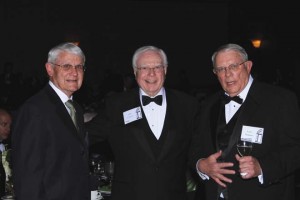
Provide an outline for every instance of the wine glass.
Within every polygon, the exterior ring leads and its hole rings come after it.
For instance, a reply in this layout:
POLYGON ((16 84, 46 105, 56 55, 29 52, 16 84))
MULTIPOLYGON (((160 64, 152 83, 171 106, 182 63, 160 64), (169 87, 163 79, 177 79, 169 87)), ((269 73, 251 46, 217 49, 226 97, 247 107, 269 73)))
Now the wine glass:
MULTIPOLYGON (((252 146, 252 142, 239 139, 237 142, 237 150, 238 152, 241 157, 245 156, 249 156, 251 154, 253 145, 252 146)), ((240 173, 241 176, 244 176, 248 173, 240 173)))
POLYGON ((109 186, 111 186, 114 172, 114 162, 110 161, 109 161, 105 163, 104 169, 105 173, 108 178, 109 184, 109 186))

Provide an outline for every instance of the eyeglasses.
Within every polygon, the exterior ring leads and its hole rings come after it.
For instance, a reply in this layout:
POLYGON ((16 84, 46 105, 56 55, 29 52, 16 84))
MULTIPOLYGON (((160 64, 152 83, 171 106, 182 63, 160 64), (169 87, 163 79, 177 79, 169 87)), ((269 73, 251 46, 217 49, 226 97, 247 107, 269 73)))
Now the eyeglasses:
POLYGON ((213 68, 213 72, 216 74, 223 74, 228 71, 228 70, 232 72, 233 71, 237 71, 240 65, 241 65, 248 61, 248 60, 244 61, 242 63, 236 64, 232 64, 226 67, 217 67, 213 68))
POLYGON ((79 71, 84 71, 86 70, 85 66, 81 64, 73 66, 74 65, 69 64, 59 65, 60 64, 50 63, 56 66, 62 67, 61 68, 65 71, 67 71, 71 69, 72 68, 74 68, 79 71))
POLYGON ((151 72, 152 69, 155 73, 159 73, 163 71, 164 67, 165 66, 160 65, 159 66, 151 67, 136 67, 138 71, 139 70, 141 73, 147 73, 151 72))
POLYGON ((9 123, 0 121, 0 126, 4 127, 5 128, 10 126, 12 124, 9 123))

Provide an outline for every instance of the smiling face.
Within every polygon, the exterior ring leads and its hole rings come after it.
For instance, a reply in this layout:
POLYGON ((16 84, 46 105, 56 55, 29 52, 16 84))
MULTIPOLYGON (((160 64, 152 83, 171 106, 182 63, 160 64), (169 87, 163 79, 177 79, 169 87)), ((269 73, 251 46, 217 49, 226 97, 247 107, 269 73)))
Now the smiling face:
POLYGON ((56 60, 56 65, 50 63, 46 63, 46 69, 51 81, 52 81, 55 86, 57 87, 69 97, 76 91, 81 87, 83 80, 84 75, 84 71, 73 67, 67 70, 57 65, 62 65, 69 64, 73 66, 79 65, 83 65, 83 61, 81 57, 77 55, 70 53, 66 52, 62 52, 58 57, 56 60))
POLYGON ((228 69, 222 73, 217 73, 217 77, 224 91, 230 95, 228 96, 235 96, 239 94, 246 86, 248 82, 252 66, 252 62, 248 61, 244 62, 243 58, 241 56, 238 52, 232 50, 228 51, 223 51, 218 53, 215 60, 215 67, 226 67, 235 64, 243 63, 234 70, 232 70, 228 69))
POLYGON ((149 50, 140 54, 138 60, 137 58, 136 64, 137 68, 134 69, 135 77, 136 75, 136 80, 140 88, 147 94, 152 97, 156 95, 164 85, 165 77, 167 70, 166 66, 164 66, 163 60, 160 55, 160 54, 154 51, 149 50), (153 69, 145 70, 139 70, 142 68, 151 68, 153 69), (163 66, 160 70, 155 70, 154 68, 160 67, 163 66))

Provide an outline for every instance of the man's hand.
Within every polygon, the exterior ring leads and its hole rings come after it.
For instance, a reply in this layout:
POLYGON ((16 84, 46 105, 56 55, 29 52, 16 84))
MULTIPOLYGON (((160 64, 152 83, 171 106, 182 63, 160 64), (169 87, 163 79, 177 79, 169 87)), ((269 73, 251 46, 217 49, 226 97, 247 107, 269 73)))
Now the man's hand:
POLYGON ((239 168, 240 173, 246 174, 242 176, 240 176, 244 179, 249 179, 255 177, 259 177, 257 176, 261 175, 261 169, 260 165, 258 161, 255 157, 249 156, 240 157, 240 156, 236 154, 235 156, 237 160, 239 163, 239 168))
POLYGON ((230 183, 233 181, 225 176, 223 175, 230 174, 235 174, 235 171, 233 170, 228 169, 228 168, 233 166, 233 163, 229 162, 218 162, 217 159, 221 156, 222 152, 223 151, 219 151, 219 152, 213 154, 206 158, 199 161, 197 167, 199 171, 209 176, 210 177, 217 183, 221 186, 226 188, 226 184, 224 183, 230 183))

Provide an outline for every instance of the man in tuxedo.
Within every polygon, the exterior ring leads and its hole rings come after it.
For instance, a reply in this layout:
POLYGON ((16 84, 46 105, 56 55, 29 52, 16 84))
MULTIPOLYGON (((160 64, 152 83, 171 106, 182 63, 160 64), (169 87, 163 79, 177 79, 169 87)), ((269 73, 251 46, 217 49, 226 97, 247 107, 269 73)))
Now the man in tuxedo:
MULTIPOLYGON (((115 162, 115 170, 112 185, 112 200, 183 200, 187 199, 186 187, 186 179, 187 161, 189 157, 189 153, 195 153, 191 150, 194 141, 198 141, 196 131, 198 122, 197 118, 198 110, 198 101, 194 98, 184 93, 170 89, 165 88, 164 84, 168 66, 167 57, 164 51, 154 46, 145 46, 136 50, 133 56, 132 62, 134 74, 139 87, 132 90, 110 96, 106 99, 105 114, 105 119, 100 112, 97 116, 87 123, 87 128, 91 138, 90 142, 93 143, 107 138, 114 154, 115 162)), ((196 162, 192 165, 195 170, 196 162)))
POLYGON ((295 200, 294 172, 300 165, 300 115, 297 98, 294 93, 286 89, 260 82, 251 76, 252 61, 248 60, 247 52, 240 46, 235 44, 226 44, 218 49, 212 56, 213 69, 223 89, 202 102, 200 122, 201 143, 199 152, 202 158, 197 165, 201 177, 206 183, 206 200, 213 200, 219 199, 240 200, 267 199, 278 200, 295 200), (237 151, 236 144, 238 140, 242 140, 252 142, 252 152, 248 155, 241 157, 237 151))
POLYGON ((49 51, 47 63, 45 65, 46 70, 49 77, 49 83, 39 92, 30 98, 22 105, 17 113, 12 135, 12 146, 13 176, 16 198, 19 200, 29 200, 57 199, 64 200, 68 199, 77 200, 90 200, 89 176, 88 153, 86 134, 83 125, 83 112, 78 104, 73 100, 73 93, 80 89, 83 81, 85 68, 85 56, 81 49, 72 43, 63 43, 54 47, 49 51), (73 107, 69 105, 73 103, 73 107))

